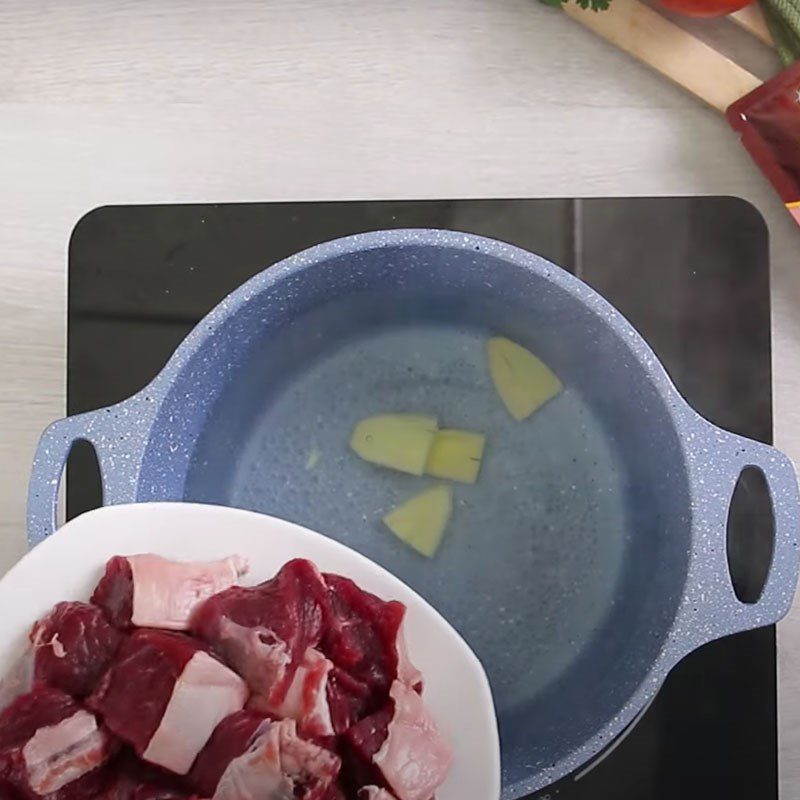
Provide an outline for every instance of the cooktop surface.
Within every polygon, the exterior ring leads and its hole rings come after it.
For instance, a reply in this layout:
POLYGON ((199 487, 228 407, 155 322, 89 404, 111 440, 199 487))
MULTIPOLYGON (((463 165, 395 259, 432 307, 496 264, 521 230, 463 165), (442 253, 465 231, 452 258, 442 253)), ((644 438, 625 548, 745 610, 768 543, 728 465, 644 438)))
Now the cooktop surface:
MULTIPOLYGON (((735 198, 546 199, 330 202, 103 207, 79 221, 69 245, 68 414, 74 414, 123 400, 153 378, 191 327, 231 290, 263 268, 303 248, 343 235, 383 228, 418 227, 450 228, 505 240, 546 257, 585 280, 619 308, 649 342, 688 401, 713 423, 767 443, 772 436, 768 246, 766 229, 756 210, 735 198)), ((719 640, 692 654, 677 667, 644 715, 594 762, 533 797, 568 800, 665 800, 725 797, 729 800, 777 798, 775 629, 767 628, 719 640)), ((70 517, 102 503, 95 461, 89 447, 75 446, 68 464, 67 511, 70 517)), ((731 537, 730 561, 739 592, 754 592, 763 570, 763 536, 731 537)), ((730 529, 756 533, 766 525, 762 486, 746 476, 734 498, 730 529)))

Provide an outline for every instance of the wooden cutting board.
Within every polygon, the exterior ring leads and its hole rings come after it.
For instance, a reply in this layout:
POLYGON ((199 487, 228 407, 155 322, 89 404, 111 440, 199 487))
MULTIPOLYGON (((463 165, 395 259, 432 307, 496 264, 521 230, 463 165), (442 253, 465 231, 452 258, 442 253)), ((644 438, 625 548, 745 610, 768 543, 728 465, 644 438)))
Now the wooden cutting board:
MULTIPOLYGON (((563 9, 566 14, 679 85, 723 114, 729 105, 761 84, 761 80, 713 48, 638 0, 612 0, 608 9, 600 12, 583 9, 573 2, 564 3, 563 9)), ((730 16, 735 23, 766 44, 772 45, 772 40, 762 14, 755 4, 730 16)))

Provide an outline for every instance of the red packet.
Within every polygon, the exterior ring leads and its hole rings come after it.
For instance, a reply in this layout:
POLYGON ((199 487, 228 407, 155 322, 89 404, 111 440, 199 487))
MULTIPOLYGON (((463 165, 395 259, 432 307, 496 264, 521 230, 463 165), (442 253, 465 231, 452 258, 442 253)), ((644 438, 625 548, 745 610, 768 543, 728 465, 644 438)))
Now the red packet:
POLYGON ((727 119, 734 130, 740 134, 742 143, 763 172, 773 185, 796 222, 800 225, 800 60, 730 105, 726 112, 727 119))

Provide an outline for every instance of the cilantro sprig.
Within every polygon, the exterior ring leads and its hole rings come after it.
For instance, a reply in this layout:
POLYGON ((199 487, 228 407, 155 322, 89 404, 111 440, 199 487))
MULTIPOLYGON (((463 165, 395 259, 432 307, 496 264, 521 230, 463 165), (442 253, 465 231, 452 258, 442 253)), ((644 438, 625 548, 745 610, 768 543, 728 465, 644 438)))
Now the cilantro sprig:
POLYGON ((580 7, 586 10, 590 9, 594 11, 603 11, 609 8, 611 0, 540 0, 543 4, 554 7, 560 7, 566 3, 571 1, 576 3, 580 7))

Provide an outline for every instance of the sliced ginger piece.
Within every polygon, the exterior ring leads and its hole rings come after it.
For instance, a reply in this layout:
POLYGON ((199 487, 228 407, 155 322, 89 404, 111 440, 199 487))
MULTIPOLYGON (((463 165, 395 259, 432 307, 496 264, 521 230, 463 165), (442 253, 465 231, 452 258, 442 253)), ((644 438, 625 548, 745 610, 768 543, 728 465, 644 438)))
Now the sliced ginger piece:
POLYGON ((489 371, 498 394, 509 412, 518 421, 522 421, 562 391, 564 385, 548 366, 532 353, 520 345, 504 337, 494 337, 487 342, 487 350, 489 371))
POLYGON ((402 414, 385 414, 366 418, 357 424, 351 437, 350 446, 364 460, 380 465, 419 476, 423 475, 431 446, 438 428, 436 418, 422 415, 402 414))
POLYGON ((305 466, 306 470, 311 470, 315 469, 321 458, 322 452, 314 442, 311 447, 308 454, 305 466))
POLYGON ((442 429, 435 434, 425 468, 426 474, 438 478, 472 484, 476 482, 480 470, 485 444, 485 435, 471 431, 454 429, 442 429))
POLYGON ((427 489, 415 495, 385 515, 383 521, 396 536, 424 556, 431 558, 437 551, 452 513, 453 492, 450 485, 440 484, 427 489))

